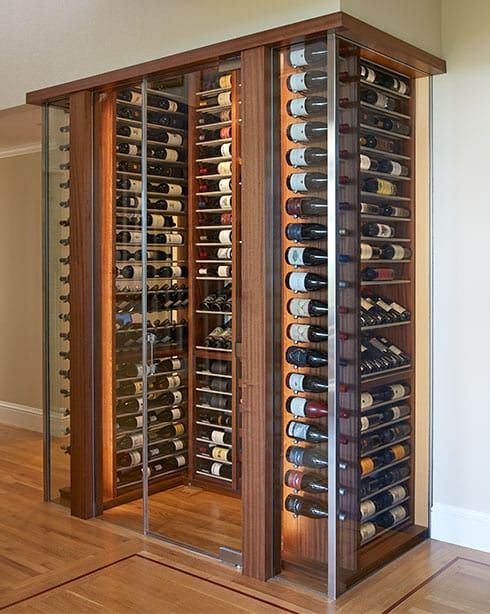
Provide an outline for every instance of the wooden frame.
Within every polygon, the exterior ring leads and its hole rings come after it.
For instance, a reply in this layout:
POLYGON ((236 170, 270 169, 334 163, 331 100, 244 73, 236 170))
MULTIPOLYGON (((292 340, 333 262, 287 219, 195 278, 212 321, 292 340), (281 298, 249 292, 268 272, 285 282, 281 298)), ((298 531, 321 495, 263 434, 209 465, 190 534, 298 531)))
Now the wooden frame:
MULTIPOLYGON (((102 500, 101 479, 95 480, 93 442, 95 437, 97 450, 101 449, 101 433, 97 431, 92 410, 95 396, 103 396, 108 377, 99 375, 112 366, 105 364, 101 351, 108 321, 106 312, 96 312, 96 346, 93 342, 94 305, 86 297, 92 295, 92 280, 95 273, 95 293, 100 291, 108 276, 112 276, 113 256, 109 258, 112 248, 113 212, 100 207, 96 213, 95 242, 92 238, 92 91, 114 89, 144 76, 154 77, 163 72, 185 72, 225 55, 241 53, 242 99, 242 156, 247 162, 242 171, 242 251, 253 249, 255 258, 243 258, 241 263, 242 291, 241 312, 248 315, 242 322, 241 345, 234 346, 242 355, 241 393, 243 450, 241 463, 246 469, 242 477, 243 519, 243 566, 245 574, 263 580, 270 578, 278 569, 273 536, 277 536, 274 506, 274 396, 275 362, 273 274, 274 254, 272 199, 271 85, 272 47, 300 41, 332 30, 363 48, 363 58, 376 60, 382 57, 386 66, 412 77, 443 73, 447 67, 444 61, 346 14, 339 12, 121 69, 28 93, 25 100, 31 104, 40 104, 70 96, 71 118, 71 230, 72 251, 71 255, 72 413, 72 513, 85 519, 101 511, 100 504, 94 510, 94 503, 102 500), (92 378, 94 365, 99 374, 94 386, 92 378), (94 494, 94 481, 99 487, 94 494), (96 266, 91 265, 94 254, 96 266)), ((96 167, 103 169, 97 176, 96 191, 105 195, 103 201, 113 198, 105 184, 104 159, 108 159, 110 144, 103 142, 95 153, 96 167)), ((105 130, 113 119, 98 112, 95 130, 105 130)), ((95 103, 100 112, 102 102, 95 103)), ((419 538, 414 533, 412 542, 419 538)))

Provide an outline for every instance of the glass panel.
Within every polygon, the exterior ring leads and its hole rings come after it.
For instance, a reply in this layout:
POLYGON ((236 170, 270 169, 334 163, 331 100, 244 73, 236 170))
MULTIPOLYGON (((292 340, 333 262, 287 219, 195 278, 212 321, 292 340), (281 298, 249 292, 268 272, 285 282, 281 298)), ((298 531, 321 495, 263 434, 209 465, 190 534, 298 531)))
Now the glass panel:
POLYGON ((49 105, 44 108, 44 176, 45 198, 44 252, 45 256, 45 373, 45 444, 46 498, 69 505, 70 475, 70 351, 69 335, 70 321, 69 256, 70 252, 69 211, 69 195, 70 121, 68 101, 62 101, 55 106, 49 105))

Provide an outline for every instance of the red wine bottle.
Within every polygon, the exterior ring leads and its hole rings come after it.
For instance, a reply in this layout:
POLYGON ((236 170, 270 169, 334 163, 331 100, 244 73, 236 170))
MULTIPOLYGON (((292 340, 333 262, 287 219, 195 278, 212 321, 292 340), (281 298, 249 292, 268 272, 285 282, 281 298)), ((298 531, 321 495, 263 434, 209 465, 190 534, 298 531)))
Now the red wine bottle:
POLYGON ((289 373, 286 378, 286 385, 295 392, 300 392, 323 393, 328 392, 328 380, 323 377, 311 375, 305 375, 297 373, 289 373))
POLYGON ((286 510, 292 513, 296 516, 304 516, 315 519, 327 518, 328 514, 327 509, 322 505, 316 501, 311 500, 295 495, 288 495, 285 502, 285 506, 286 510))
POLYGON ((301 198, 296 197, 290 198, 286 201, 286 210, 288 214, 301 217, 312 217, 327 215, 327 203, 326 199, 314 197, 307 197, 301 198))
POLYGON ((319 494, 328 492, 328 484, 326 480, 319 479, 316 475, 295 470, 288 470, 285 475, 285 485, 296 490, 315 494, 319 494))
POLYGON ((321 402, 303 398, 304 397, 297 397, 289 396, 286 402, 286 408, 288 412, 296 416, 314 419, 326 417, 328 414, 327 406, 321 402))

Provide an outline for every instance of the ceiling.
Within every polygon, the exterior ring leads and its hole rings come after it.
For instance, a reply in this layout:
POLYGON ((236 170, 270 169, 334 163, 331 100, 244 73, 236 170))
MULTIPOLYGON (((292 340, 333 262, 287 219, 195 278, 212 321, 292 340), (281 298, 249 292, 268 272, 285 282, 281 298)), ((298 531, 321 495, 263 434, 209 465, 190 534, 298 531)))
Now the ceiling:
POLYGON ((3 157, 36 151, 40 151, 41 141, 41 107, 29 105, 22 105, 0 111, 0 157, 3 157))

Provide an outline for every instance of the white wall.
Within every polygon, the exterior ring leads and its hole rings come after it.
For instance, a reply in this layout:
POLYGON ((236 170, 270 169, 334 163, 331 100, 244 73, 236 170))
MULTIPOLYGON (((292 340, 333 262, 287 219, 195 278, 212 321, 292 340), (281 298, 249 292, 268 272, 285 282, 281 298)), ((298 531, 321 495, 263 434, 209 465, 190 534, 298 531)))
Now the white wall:
POLYGON ((442 53, 448 64, 448 74, 434 79, 434 322, 434 508, 432 517, 434 537, 490 551, 490 488, 489 469, 490 401, 486 384, 490 377, 490 326, 488 322, 488 306, 490 302, 490 259, 488 253, 490 218, 490 204, 488 192, 489 165, 486 150, 490 141, 490 125, 488 101, 490 97, 490 38, 487 33, 490 20, 490 3, 485 0, 444 0, 442 19, 442 53))
POLYGON ((243 35, 337 11, 341 9, 429 51, 438 53, 440 45, 439 18, 441 0, 293 0, 180 0, 24 0, 4 1, 0 5, 0 21, 2 33, 0 39, 1 77, 4 84, 9 84, 0 91, 0 109, 22 104, 27 91, 72 80, 243 35))

